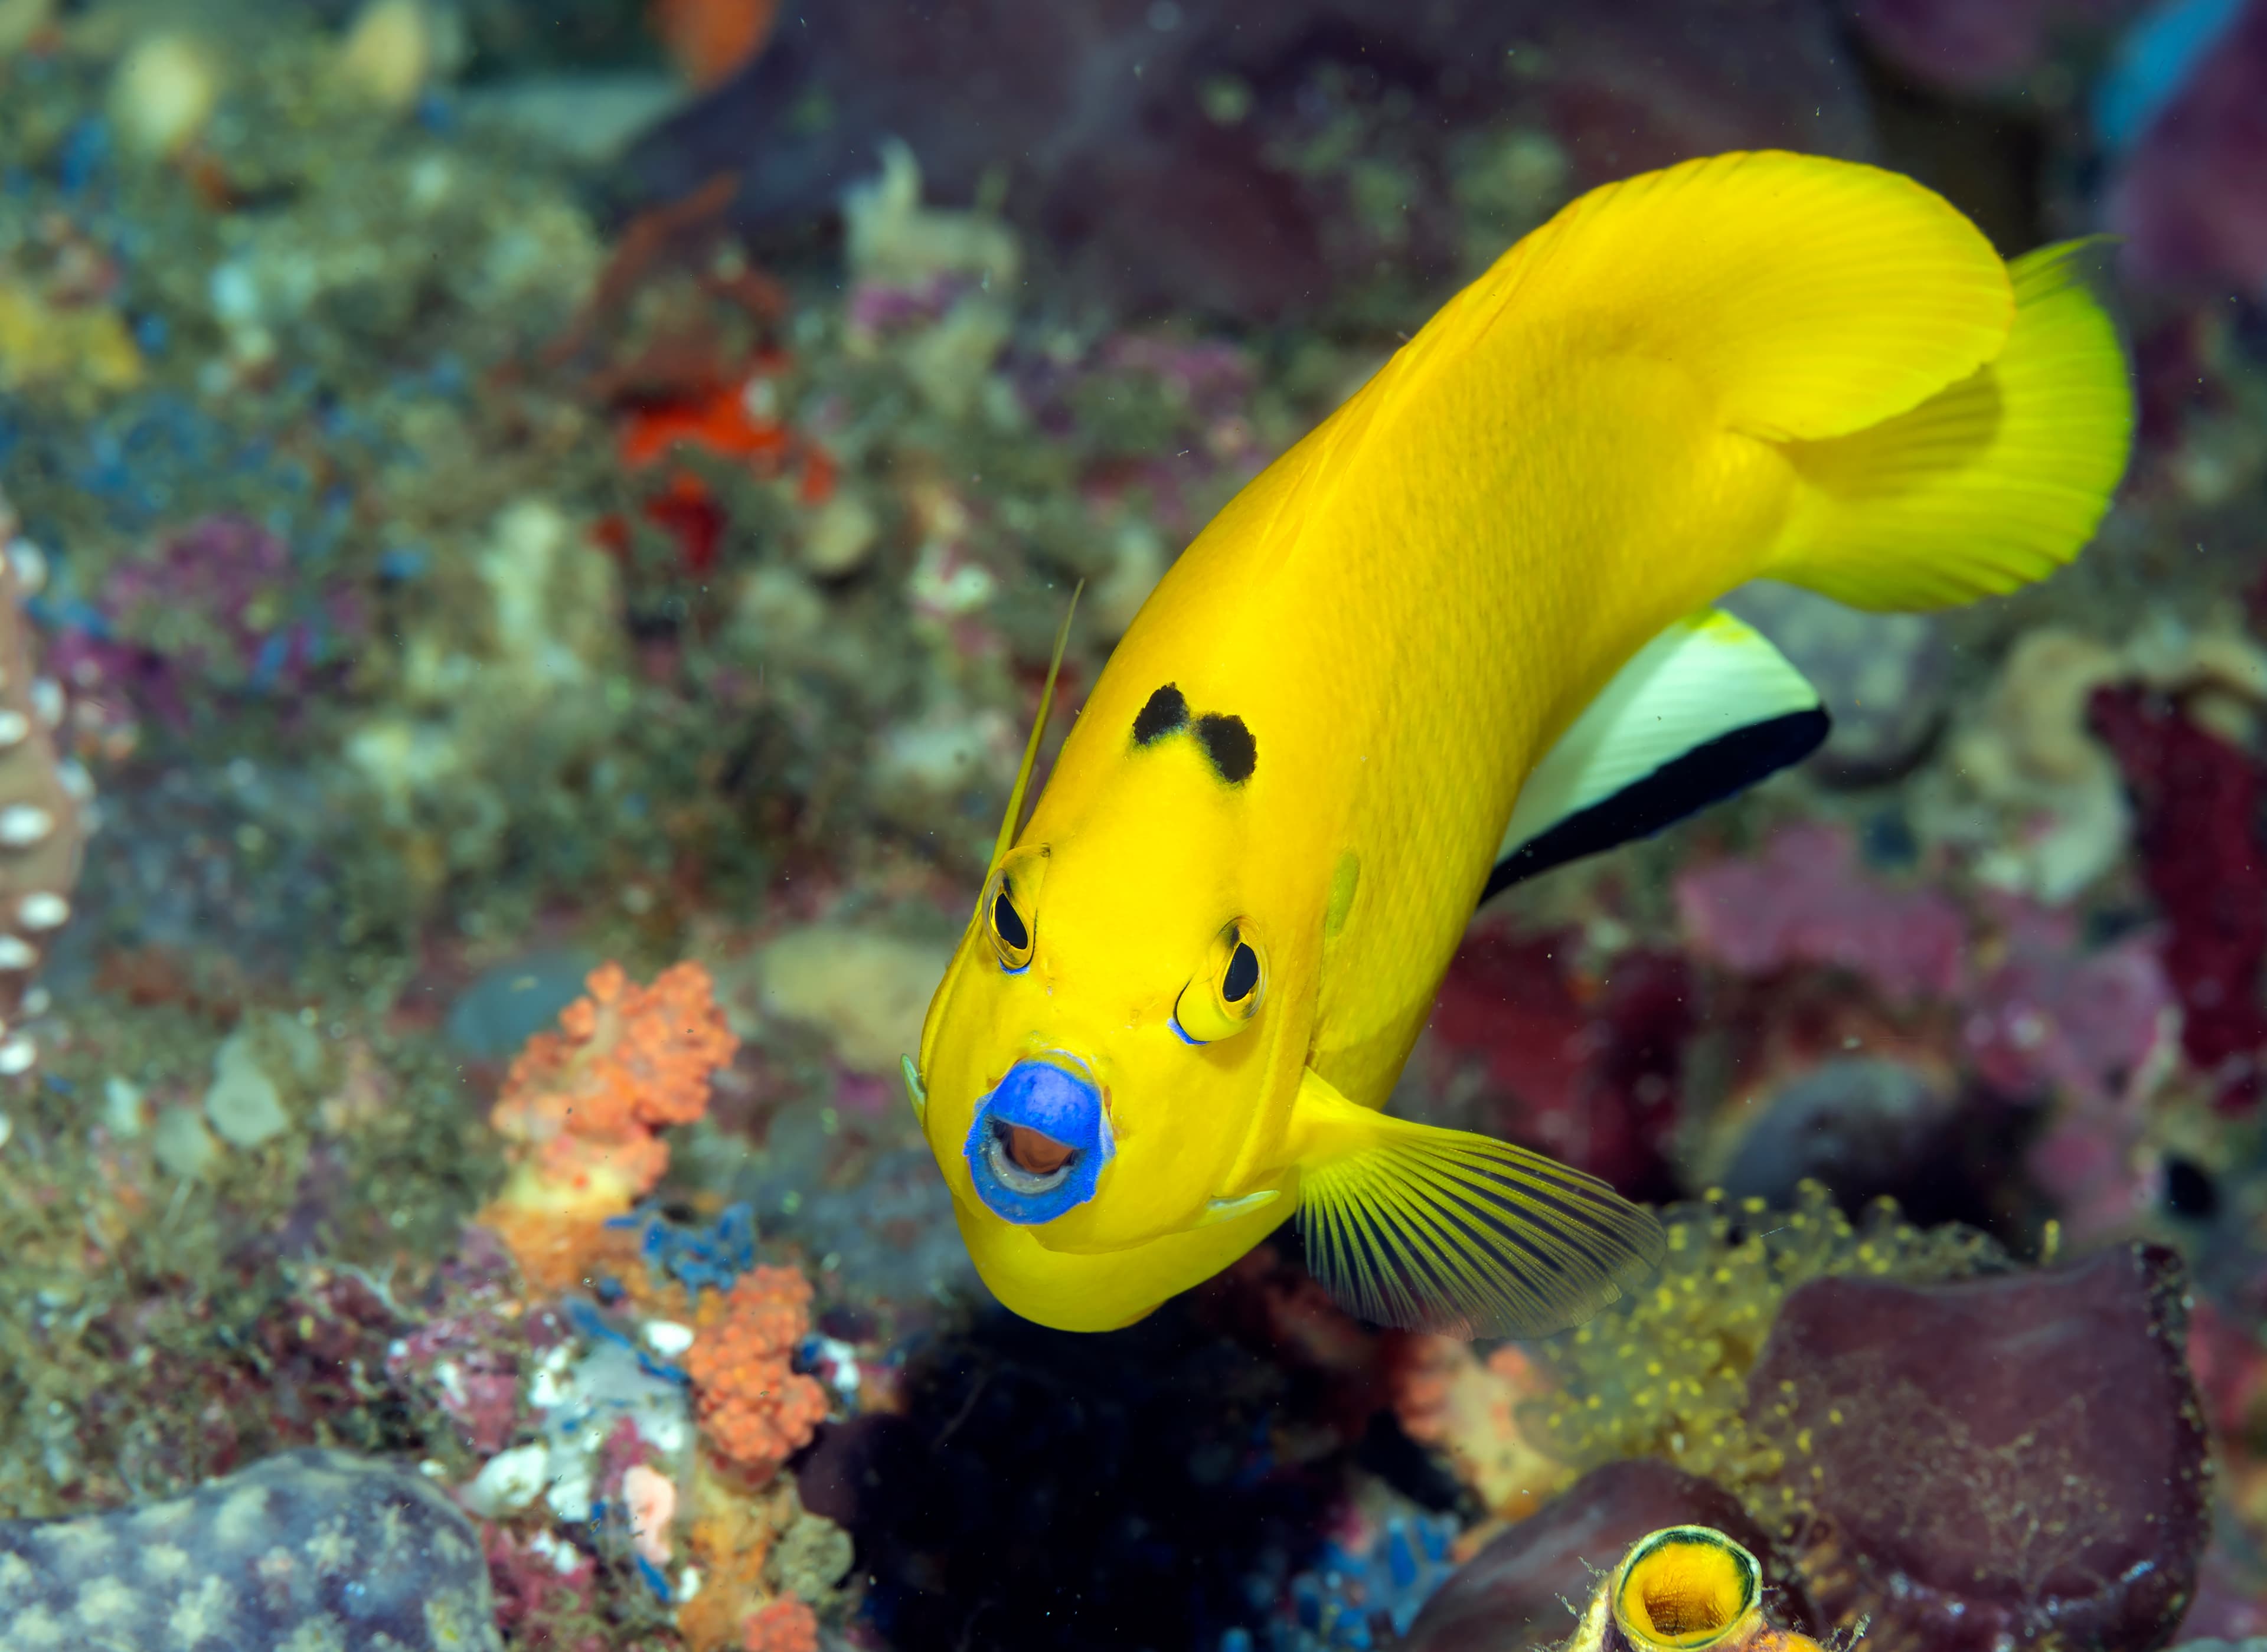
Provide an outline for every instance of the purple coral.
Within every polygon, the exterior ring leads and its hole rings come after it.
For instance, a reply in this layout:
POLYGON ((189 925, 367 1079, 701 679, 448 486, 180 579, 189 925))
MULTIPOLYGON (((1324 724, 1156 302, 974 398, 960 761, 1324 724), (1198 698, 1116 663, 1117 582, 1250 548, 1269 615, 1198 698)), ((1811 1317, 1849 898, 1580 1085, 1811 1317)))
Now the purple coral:
POLYGON ((2139 281, 2159 287, 2206 292, 2235 289, 2258 296, 2267 289, 2267 0, 2245 0, 2207 48, 2197 51, 2183 84, 2161 88, 2161 100, 2112 183, 2106 210, 2109 226, 2125 238, 2124 267, 2139 281))
POLYGON ((290 549, 280 537, 248 518, 223 515, 205 518, 160 543, 151 552, 113 568, 95 605, 101 626, 64 637, 62 646, 102 679, 121 684, 153 716, 172 727, 186 727, 198 691, 271 695, 289 704, 314 688, 336 658, 338 638, 357 636, 363 626, 362 607, 350 593, 334 589, 312 604, 301 601, 295 588, 298 574, 290 549))
POLYGON ((2118 760, 2134 800, 2143 876, 2167 923, 2163 964, 2183 1008, 2183 1041, 2190 1060, 2215 1083, 2223 1103, 2249 1105, 2262 1092, 2262 1054, 2267 1054, 2267 1008, 2262 1005, 2263 980, 2267 980, 2267 847, 2259 832, 2263 774, 2251 757, 2195 723, 2176 705, 2138 689, 2103 689, 2092 702, 2092 724, 2118 760))
POLYGON ((1814 1600, 1831 1621, 1871 1618, 1870 1645, 1939 1652, 1987 1652, 2039 1645, 2139 1648, 2164 1644, 2189 1602, 2210 1529, 2206 1440, 2197 1393, 2185 1363, 2182 1269, 2170 1252, 2134 1244, 2069 1267, 1917 1287, 1870 1277, 1823 1277, 1787 1297, 1748 1386, 1750 1424, 1780 1447, 1810 1513, 1798 1559, 1814 1600))
POLYGON ((2014 81, 2040 67, 2057 35, 2106 26, 2138 8, 2137 0, 1845 0, 1845 9, 1868 44, 1896 67, 1930 86, 1959 92, 1987 90, 2014 81))
POLYGON ((2069 915, 2010 900, 2000 907, 2002 961, 1981 983, 1963 1027, 1963 1042, 1981 1078, 2003 1093, 2020 1097, 2051 1089, 2083 1103, 2111 1103, 2132 1100, 2161 1056, 2168 1056, 2178 1020, 2176 1001, 2154 937, 2131 937, 2089 954, 2079 950, 2076 923, 2069 915))

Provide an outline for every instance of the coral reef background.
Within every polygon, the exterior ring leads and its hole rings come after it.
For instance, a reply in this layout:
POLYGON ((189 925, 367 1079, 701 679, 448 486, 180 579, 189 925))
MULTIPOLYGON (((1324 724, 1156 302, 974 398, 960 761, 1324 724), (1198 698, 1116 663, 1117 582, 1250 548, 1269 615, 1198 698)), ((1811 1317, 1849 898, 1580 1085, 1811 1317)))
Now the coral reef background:
POLYGON ((2132 1652, 2267 1630, 2267 0, 862 0, 792 10, 756 0, 0 0, 0 1644, 357 1647, 1276 1649, 1545 1647, 1635 1538, 1697 1520, 1760 1560, 1770 1623, 1841 1645, 2132 1652), (1589 185, 1696 153, 1769 143, 1881 162, 1944 190, 2007 250, 2103 230, 2096 274, 2130 334, 2143 420, 2139 456, 2097 545, 2045 587, 1944 616, 1871 616, 1762 585, 1731 600, 1821 684, 1838 728, 1818 757, 1730 807, 1507 895, 1476 920, 1394 1105, 1535 1144, 1664 1208, 1670 1257, 1649 1290, 1549 1344, 1478 1348, 1355 1324, 1316 1288, 1288 1233, 1140 1327, 1077 1339, 1014 1321, 983 1296, 896 1076, 979 880, 1070 589, 1085 581, 1046 750, 1178 546, 1502 248, 1589 185))

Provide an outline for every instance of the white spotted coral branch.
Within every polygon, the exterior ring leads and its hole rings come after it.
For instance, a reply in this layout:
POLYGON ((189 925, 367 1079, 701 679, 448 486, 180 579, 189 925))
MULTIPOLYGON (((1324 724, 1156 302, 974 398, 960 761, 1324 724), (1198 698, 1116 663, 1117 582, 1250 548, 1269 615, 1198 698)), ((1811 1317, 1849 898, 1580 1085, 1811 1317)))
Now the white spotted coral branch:
POLYGON ((21 535, 4 495, 0 497, 0 1077, 24 1072, 36 1059, 36 1048, 20 1024, 40 1004, 34 976, 50 943, 69 918, 92 822, 92 787, 82 768, 60 756, 55 735, 63 705, 59 686, 40 676, 38 647, 23 611, 23 601, 44 579, 44 559, 21 535))

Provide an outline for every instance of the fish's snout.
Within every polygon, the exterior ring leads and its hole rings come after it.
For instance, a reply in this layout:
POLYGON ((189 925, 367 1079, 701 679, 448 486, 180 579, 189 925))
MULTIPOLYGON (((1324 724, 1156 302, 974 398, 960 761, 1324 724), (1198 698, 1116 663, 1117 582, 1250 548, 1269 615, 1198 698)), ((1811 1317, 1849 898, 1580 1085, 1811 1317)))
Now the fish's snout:
POLYGON ((975 1190, 987 1209, 1004 1219, 1024 1226, 1045 1223, 1093 1198, 1101 1170, 1115 1151, 1099 1085, 1074 1057, 1018 1061, 994 1090, 979 1099, 965 1150, 975 1190))

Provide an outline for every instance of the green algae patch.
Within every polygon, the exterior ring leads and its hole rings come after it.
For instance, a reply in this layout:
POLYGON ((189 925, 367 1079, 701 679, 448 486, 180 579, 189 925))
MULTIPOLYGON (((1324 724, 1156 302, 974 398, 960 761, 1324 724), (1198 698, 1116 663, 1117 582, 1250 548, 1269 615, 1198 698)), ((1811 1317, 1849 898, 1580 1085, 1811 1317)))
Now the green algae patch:
POLYGON ((179 983, 175 1003, 94 995, 55 1032, 39 1083, 4 1098, 10 1137, 0 1158, 0 1518, 71 1514, 181 1490, 245 1460, 298 1445, 339 1446, 469 1466, 460 1430, 432 1402, 387 1378, 385 1349, 409 1319, 401 1307, 462 1245, 462 1224, 501 1177, 502 1162, 449 1055, 429 1034, 387 1027, 399 979, 384 975, 370 996, 338 984, 297 1009, 258 998, 226 976, 179 983), (257 1071, 273 1111, 247 1144, 207 1124, 211 1076, 234 1067, 257 1071))

